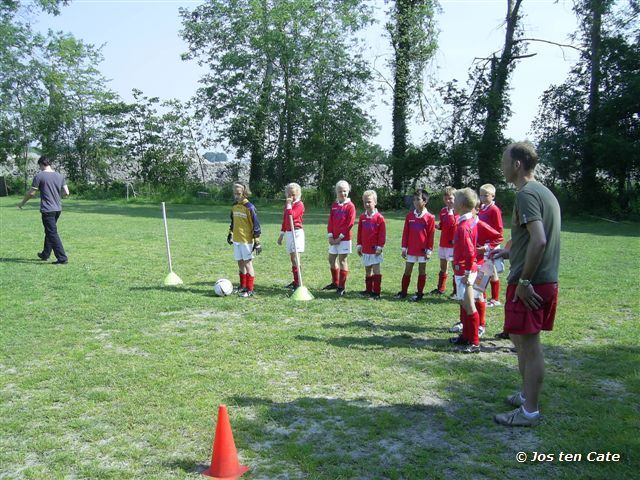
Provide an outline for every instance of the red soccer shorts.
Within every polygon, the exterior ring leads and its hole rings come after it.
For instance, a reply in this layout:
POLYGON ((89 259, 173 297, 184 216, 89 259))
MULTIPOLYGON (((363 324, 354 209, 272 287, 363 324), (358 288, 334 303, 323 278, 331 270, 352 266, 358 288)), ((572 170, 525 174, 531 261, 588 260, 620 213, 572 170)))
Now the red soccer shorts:
POLYGON ((558 294, 558 283, 546 283, 544 284, 533 285, 534 290, 538 295, 542 297, 542 306, 536 310, 529 310, 519 298, 516 302, 513 301, 517 285, 509 285, 506 292, 505 311, 504 331, 511 334, 522 335, 537 334, 542 330, 551 331, 553 328, 557 306, 558 294))

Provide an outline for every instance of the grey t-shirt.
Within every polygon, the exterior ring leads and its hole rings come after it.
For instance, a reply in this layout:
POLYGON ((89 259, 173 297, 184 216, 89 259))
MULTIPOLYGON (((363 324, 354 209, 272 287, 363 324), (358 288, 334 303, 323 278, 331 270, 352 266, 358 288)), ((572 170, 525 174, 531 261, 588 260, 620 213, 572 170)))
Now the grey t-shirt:
POLYGON ((64 176, 59 173, 54 171, 41 171, 35 175, 32 183, 32 187, 40 191, 40 211, 44 213, 62 211, 61 198, 61 193, 65 184, 64 176))
POLYGON ((517 192, 513 210, 511 231, 512 235, 512 243, 510 251, 510 271, 508 279, 509 284, 517 283, 524 267, 526 252, 530 239, 526 224, 535 221, 542 221, 546 239, 546 246, 543 257, 533 277, 529 279, 533 284, 552 283, 558 283, 560 248, 561 214, 557 199, 550 190, 540 183, 535 181, 530 181, 517 192))

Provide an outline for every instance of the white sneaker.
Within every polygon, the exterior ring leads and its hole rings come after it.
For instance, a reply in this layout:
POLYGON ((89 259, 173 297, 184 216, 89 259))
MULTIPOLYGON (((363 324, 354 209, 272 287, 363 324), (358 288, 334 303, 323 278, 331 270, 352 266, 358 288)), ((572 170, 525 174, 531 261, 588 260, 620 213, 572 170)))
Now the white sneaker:
POLYGON ((458 322, 451 327, 449 328, 449 332, 454 333, 458 333, 462 332, 463 328, 463 326, 462 322, 458 322))
POLYGON ((501 306, 501 302, 497 300, 492 300, 494 299, 487 301, 487 307, 494 307, 501 306))
POLYGON ((480 338, 481 337, 484 335, 485 331, 485 327, 483 326, 479 326, 478 334, 480 338))

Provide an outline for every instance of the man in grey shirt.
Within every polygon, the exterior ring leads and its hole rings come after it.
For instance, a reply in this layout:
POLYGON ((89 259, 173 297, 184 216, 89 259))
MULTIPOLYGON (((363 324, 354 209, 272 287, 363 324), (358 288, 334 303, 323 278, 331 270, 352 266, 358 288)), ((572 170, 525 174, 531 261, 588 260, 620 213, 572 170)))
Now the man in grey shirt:
POLYGON ((61 195, 65 196, 69 195, 69 191, 63 176, 52 169, 50 164, 50 160, 45 156, 41 156, 38 161, 40 172, 36 174, 33 180, 31 189, 26 193, 24 199, 17 205, 20 210, 39 190, 40 194, 40 208, 45 234, 43 251, 37 254, 40 259, 46 261, 49 257, 52 250, 57 260, 53 264, 65 264, 69 262, 57 230, 57 221, 60 216, 62 208, 61 201, 61 195))

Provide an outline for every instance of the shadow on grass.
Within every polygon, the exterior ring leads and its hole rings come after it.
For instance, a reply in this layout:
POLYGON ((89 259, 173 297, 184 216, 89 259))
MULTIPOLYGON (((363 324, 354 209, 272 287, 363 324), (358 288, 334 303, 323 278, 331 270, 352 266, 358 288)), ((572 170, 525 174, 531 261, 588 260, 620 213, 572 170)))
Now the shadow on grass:
POLYGON ((205 296, 209 297, 222 298, 217 296, 212 289, 206 289, 190 288, 186 285, 178 286, 160 286, 144 287, 130 287, 129 290, 134 291, 160 291, 179 294, 196 294, 205 296))
MULTIPOLYGON (((186 459, 176 460, 172 462, 167 463, 167 467, 173 470, 180 470, 187 473, 196 473, 201 474, 209 468, 209 465, 203 464, 192 460, 186 459)), ((207 477, 200 477, 203 478, 209 478, 207 477)))
POLYGON ((52 261, 45 261, 38 259, 13 258, 0 258, 0 263, 15 263, 36 264, 47 265, 52 263, 52 261))
POLYGON ((562 227, 562 232, 567 232, 592 235, 597 237, 600 236, 613 236, 636 237, 640 237, 640 225, 637 223, 626 221, 614 223, 596 217, 588 219, 584 218, 563 220, 562 227))
POLYGON ((434 332, 443 332, 444 330, 440 327, 408 325, 380 325, 368 320, 363 320, 359 321, 355 321, 344 323, 331 322, 323 324, 322 327, 326 329, 335 328, 349 329, 350 328, 362 328, 371 331, 380 331, 403 332, 417 333, 434 332))
POLYGON ((416 338, 408 334, 391 336, 373 335, 365 337, 345 336, 330 338, 322 338, 304 335, 299 335, 295 337, 297 340, 311 342, 324 342, 335 347, 368 350, 375 349, 400 348, 426 348, 435 351, 441 351, 450 350, 451 347, 447 339, 432 339, 416 338))

